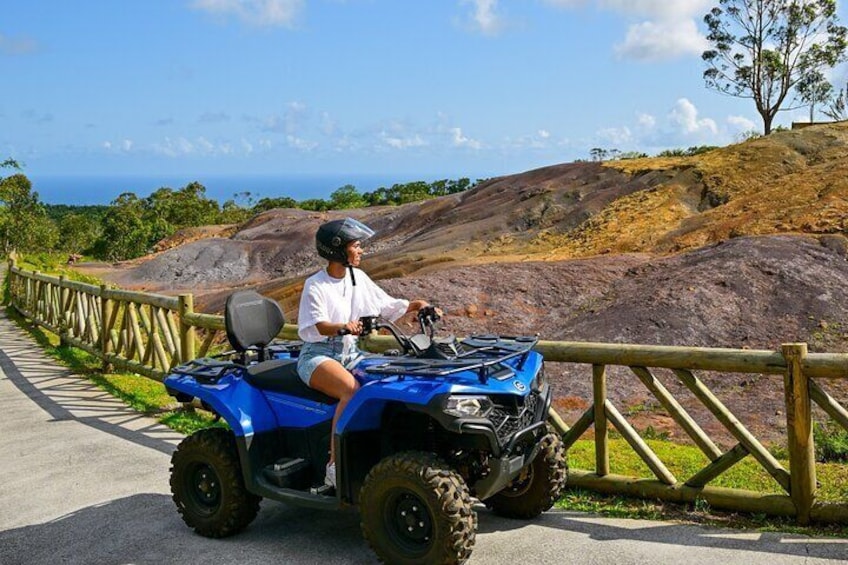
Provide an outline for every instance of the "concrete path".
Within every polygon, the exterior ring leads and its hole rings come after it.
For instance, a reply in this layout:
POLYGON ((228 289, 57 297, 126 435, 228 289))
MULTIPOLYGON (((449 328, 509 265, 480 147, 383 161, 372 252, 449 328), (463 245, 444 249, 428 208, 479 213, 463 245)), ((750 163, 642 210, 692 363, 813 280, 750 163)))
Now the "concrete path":
MULTIPOLYGON (((169 457, 180 435, 129 409, 87 381, 52 363, 24 333, 11 323, 0 310, 0 565, 72 564, 262 564, 266 563, 321 564, 373 563, 375 559, 361 537, 356 512, 321 512, 265 501, 256 521, 242 534, 223 540, 204 539, 183 525, 170 499, 168 484, 169 457)), ((551 512, 530 523, 500 519, 480 507, 480 528, 471 564, 559 563, 580 564, 761 564, 766 565, 836 563, 848 559, 848 540, 818 539, 785 534, 728 531, 664 522, 607 519, 570 512, 551 512)))

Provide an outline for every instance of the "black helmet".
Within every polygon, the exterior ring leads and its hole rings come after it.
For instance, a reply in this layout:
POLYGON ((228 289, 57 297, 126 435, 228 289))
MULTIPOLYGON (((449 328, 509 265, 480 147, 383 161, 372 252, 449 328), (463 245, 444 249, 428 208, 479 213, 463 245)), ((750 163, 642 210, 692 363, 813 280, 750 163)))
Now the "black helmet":
POLYGON ((348 259, 346 245, 353 241, 359 241, 364 242, 376 233, 363 223, 351 218, 347 218, 343 220, 334 220, 321 225, 316 234, 316 247, 320 256, 328 260, 348 265, 348 259))

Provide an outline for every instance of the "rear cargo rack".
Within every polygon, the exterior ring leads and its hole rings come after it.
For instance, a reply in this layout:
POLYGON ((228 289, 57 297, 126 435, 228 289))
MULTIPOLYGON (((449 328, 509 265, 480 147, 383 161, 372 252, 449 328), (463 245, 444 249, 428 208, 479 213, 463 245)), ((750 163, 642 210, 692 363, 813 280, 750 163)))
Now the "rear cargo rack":
POLYGON ((172 369, 171 373, 174 374, 193 377, 196 381, 207 384, 217 382, 226 376, 230 374, 244 369, 244 366, 236 363, 221 361, 211 358, 201 358, 192 360, 185 364, 176 367, 172 369))
POLYGON ((512 337, 483 335, 485 336, 472 336, 459 342, 462 352, 450 359, 402 358, 378 365, 368 367, 364 370, 369 373, 397 376, 402 379, 406 377, 441 377, 467 371, 476 371, 480 382, 485 384, 489 378, 511 368, 505 365, 506 361, 519 357, 518 369, 521 369, 529 354, 538 341, 538 337, 526 336, 512 337))

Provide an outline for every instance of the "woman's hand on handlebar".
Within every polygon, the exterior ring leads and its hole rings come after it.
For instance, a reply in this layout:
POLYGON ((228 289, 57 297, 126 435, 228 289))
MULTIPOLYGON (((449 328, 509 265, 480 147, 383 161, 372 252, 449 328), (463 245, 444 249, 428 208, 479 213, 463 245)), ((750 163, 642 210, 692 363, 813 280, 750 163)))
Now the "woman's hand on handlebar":
POLYGON ((338 330, 338 335, 360 335, 362 331, 362 324, 360 320, 355 320, 347 323, 338 330))

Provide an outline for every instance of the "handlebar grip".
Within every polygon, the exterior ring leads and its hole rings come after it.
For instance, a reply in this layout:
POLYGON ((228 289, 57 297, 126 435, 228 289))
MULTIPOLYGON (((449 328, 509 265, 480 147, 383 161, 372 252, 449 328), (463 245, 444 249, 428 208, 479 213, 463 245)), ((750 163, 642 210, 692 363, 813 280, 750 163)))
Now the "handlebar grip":
POLYGON ((348 335, 352 333, 351 332, 348 328, 342 328, 337 331, 337 335, 342 336, 348 335))

